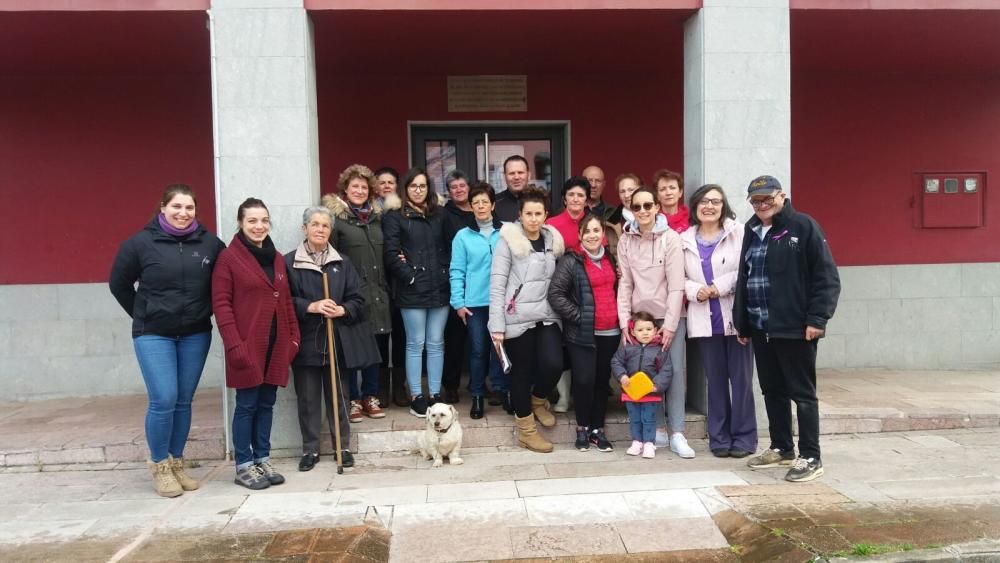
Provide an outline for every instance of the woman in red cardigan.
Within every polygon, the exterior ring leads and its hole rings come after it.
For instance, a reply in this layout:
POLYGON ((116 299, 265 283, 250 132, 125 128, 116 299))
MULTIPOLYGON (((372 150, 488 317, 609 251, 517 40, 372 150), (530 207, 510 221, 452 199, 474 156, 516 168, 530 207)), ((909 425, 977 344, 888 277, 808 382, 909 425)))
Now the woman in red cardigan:
POLYGON ((270 222, 268 210, 260 199, 249 198, 239 206, 237 217, 240 228, 227 249, 221 253, 213 273, 212 284, 213 307, 225 350, 227 387, 236 388, 236 404, 233 421, 233 438, 236 466, 236 484, 255 490, 283 483, 285 478, 276 472, 269 462, 271 425, 277 388, 287 386, 289 366, 299 349, 300 335, 291 297, 285 263, 282 255, 277 252, 269 236, 270 222))

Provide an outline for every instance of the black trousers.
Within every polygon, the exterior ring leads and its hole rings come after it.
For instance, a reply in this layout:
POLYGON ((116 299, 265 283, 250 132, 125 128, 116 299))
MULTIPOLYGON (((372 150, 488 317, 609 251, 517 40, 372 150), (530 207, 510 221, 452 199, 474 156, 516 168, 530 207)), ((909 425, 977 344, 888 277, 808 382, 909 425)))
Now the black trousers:
POLYGON ((467 336, 467 328, 453 308, 449 308, 449 313, 445 329, 445 340, 444 363, 442 379, 442 388, 449 390, 458 390, 460 383, 461 375, 463 371, 467 336))
MULTIPOLYGON (((326 408, 327 422, 332 440, 335 440, 333 418, 329 415, 332 411, 332 393, 329 366, 293 366, 293 382, 297 396, 298 420, 303 442, 303 453, 320 453, 323 412, 323 404, 326 408)), ((348 419, 346 377, 350 372, 341 368, 338 372, 338 412, 342 449, 350 449, 350 423, 348 419)), ((331 444, 330 451, 335 451, 335 444, 331 444)))
POLYGON ((546 398, 554 387, 562 372, 562 338, 559 326, 555 324, 545 325, 539 323, 518 337, 504 340, 504 345, 511 363, 511 402, 518 417, 528 417, 531 413, 531 396, 546 398))
POLYGON ((595 347, 587 347, 570 343, 566 344, 571 372, 571 388, 577 425, 591 429, 603 428, 608 405, 610 372, 610 361, 621 341, 621 336, 595 336, 595 347))
POLYGON ((768 417, 771 446, 784 452, 793 450, 791 401, 795 403, 797 411, 799 438, 799 453, 800 457, 820 459, 818 401, 816 391, 816 372, 817 340, 807 341, 803 339, 766 338, 765 333, 754 330, 752 336, 758 376, 768 417))

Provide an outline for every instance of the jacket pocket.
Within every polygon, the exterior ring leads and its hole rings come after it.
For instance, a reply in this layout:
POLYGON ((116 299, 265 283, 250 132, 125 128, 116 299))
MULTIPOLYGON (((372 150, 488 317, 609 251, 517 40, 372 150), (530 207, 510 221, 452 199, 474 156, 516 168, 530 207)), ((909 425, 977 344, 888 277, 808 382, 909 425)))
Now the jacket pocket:
POLYGON ((252 364, 251 360, 249 356, 245 342, 243 342, 227 350, 225 354, 226 360, 234 370, 244 370, 250 368, 252 364))

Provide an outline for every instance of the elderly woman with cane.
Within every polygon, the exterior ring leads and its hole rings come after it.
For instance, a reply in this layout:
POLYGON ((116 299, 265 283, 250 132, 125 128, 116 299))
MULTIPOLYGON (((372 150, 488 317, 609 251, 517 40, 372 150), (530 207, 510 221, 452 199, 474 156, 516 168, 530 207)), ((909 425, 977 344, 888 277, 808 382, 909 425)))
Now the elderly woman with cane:
POLYGON ((334 220, 327 207, 309 207, 303 214, 303 242, 293 251, 285 255, 294 307, 302 338, 301 349, 292 366, 298 406, 298 418, 303 441, 303 455, 297 468, 301 471, 310 471, 319 459, 321 426, 324 402, 335 448, 342 454, 337 466, 353 467, 353 457, 350 452, 350 430, 347 401, 344 396, 346 379, 356 370, 379 364, 381 359, 367 316, 363 287, 358 272, 347 257, 338 253, 329 242, 334 220), (333 415, 334 397, 337 402, 337 421, 333 415), (334 339, 328 333, 333 325, 334 339), (334 380, 333 372, 340 376, 334 380))

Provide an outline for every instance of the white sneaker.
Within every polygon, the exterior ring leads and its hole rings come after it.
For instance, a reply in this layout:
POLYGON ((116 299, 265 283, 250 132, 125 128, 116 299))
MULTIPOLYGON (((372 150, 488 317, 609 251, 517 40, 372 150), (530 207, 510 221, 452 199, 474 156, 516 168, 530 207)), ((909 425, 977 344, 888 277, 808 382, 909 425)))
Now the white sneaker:
POLYGON ((679 433, 674 433, 670 439, 670 449, 680 457, 686 459, 691 459, 695 457, 695 451, 689 446, 687 441, 683 434, 679 433))
POLYGON ((636 456, 640 455, 643 451, 643 443, 637 440, 633 440, 631 446, 626 450, 626 454, 632 456, 636 456))
POLYGON ((666 447, 670 444, 668 434, 665 428, 663 429, 657 429, 654 443, 656 448, 666 447))
POLYGON ((652 442, 648 442, 643 444, 642 453, 642 457, 647 459, 651 459, 655 457, 655 446, 652 442))

